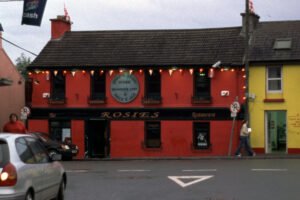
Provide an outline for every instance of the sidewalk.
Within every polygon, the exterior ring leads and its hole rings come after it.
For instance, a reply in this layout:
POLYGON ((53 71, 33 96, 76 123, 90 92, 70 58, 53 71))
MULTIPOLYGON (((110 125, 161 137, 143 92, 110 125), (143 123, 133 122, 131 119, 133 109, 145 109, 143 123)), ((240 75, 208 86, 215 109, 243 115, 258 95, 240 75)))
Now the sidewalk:
POLYGON ((234 155, 230 156, 211 156, 191 157, 149 157, 129 158, 92 158, 78 159, 74 159, 72 160, 81 161, 108 161, 137 160, 231 160, 250 159, 300 159, 300 154, 298 155, 278 154, 259 154, 255 156, 254 157, 245 155, 238 157, 234 155))

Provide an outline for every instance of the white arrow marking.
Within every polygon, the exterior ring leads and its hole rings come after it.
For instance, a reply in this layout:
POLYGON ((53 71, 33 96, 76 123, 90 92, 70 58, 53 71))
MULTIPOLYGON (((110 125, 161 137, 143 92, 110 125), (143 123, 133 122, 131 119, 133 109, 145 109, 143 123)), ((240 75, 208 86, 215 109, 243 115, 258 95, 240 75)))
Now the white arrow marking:
POLYGON ((180 185, 182 187, 186 187, 191 185, 208 179, 214 177, 211 175, 209 176, 168 176, 168 178, 172 180, 176 183, 180 185), (182 182, 180 179, 197 179, 192 181, 191 181, 187 183, 182 182))

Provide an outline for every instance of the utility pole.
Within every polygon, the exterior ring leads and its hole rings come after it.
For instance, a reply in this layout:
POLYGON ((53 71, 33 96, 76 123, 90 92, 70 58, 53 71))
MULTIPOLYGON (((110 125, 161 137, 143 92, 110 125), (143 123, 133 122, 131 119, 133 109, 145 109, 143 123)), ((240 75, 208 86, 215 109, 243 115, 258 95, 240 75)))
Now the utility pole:
POLYGON ((244 118, 249 120, 249 99, 248 101, 249 97, 249 61, 248 57, 249 53, 249 0, 246 0, 246 5, 245 28, 245 57, 244 61, 245 67, 245 73, 246 77, 245 82, 246 89, 245 90, 245 98, 246 96, 245 103, 245 116, 244 118))

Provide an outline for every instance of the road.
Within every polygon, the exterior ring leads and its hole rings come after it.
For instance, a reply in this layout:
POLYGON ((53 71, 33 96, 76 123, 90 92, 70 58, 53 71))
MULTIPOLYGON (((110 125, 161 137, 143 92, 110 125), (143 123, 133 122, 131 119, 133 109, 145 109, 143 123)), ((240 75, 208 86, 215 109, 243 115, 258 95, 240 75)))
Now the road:
POLYGON ((68 176, 68 183, 66 193, 66 200, 97 200, 99 199, 108 200, 207 200, 276 200, 293 199, 298 200, 300 196, 300 159, 227 159, 219 160, 201 159, 199 160, 137 160, 115 161, 77 161, 63 162, 68 176))

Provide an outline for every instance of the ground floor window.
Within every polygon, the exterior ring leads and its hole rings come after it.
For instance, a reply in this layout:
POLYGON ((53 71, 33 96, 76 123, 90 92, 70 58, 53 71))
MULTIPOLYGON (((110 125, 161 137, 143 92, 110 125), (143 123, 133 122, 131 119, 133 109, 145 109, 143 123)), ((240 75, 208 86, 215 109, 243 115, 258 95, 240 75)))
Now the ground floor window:
POLYGON ((160 122, 154 121, 156 122, 152 122, 148 121, 146 122, 145 123, 145 142, 146 148, 160 148, 161 146, 161 126, 160 122))
POLYGON ((54 139, 58 141, 65 141, 66 138, 71 138, 71 121, 69 120, 52 120, 50 121, 49 122, 50 132, 50 136, 54 139))
POLYGON ((207 122, 194 122, 194 126, 193 143, 195 145, 193 145, 195 149, 208 149, 210 146, 210 124, 207 122))

